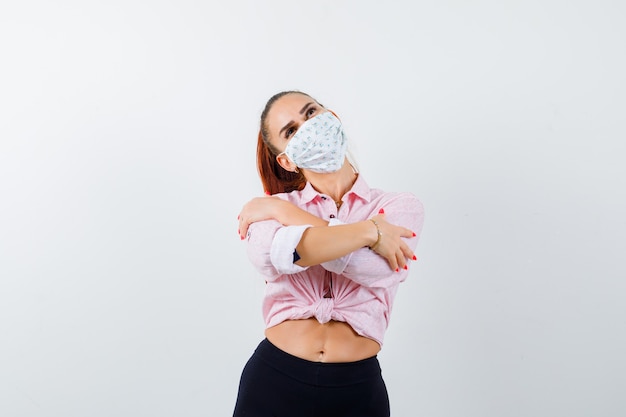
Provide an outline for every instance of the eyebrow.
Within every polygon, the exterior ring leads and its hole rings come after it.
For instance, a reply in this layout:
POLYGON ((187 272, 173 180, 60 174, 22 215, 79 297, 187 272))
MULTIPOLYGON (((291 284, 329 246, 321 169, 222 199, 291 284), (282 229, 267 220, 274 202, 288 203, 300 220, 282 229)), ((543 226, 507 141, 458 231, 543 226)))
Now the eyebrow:
MULTIPOLYGON (((316 103, 313 101, 306 103, 299 112, 299 114, 304 114, 309 107, 316 103)), ((284 130, 285 130, 291 126, 292 124, 293 126, 294 121, 289 121, 279 132, 279 136, 282 136, 284 130)))

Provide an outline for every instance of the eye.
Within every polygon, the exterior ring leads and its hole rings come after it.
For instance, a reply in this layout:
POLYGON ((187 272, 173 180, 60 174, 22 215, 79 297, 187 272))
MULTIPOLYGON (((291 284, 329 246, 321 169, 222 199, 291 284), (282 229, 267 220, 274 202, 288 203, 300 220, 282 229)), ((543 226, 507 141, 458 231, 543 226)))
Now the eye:
POLYGON ((317 108, 312 106, 307 111, 307 116, 310 117, 316 113, 317 112, 317 108))
POLYGON ((285 132, 285 137, 288 138, 294 133, 295 133, 296 129, 293 127, 289 127, 285 132))

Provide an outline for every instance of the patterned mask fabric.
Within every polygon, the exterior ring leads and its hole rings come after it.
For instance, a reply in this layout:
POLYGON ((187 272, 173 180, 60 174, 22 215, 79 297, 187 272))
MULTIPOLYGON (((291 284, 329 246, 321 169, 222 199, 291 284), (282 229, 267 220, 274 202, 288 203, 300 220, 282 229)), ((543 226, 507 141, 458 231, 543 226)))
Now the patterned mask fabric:
POLYGON ((310 170, 319 173, 334 173, 342 167, 347 149, 347 142, 340 120, 330 112, 325 112, 314 117, 303 123, 288 143, 285 149, 280 155, 285 154, 297 167, 310 170))

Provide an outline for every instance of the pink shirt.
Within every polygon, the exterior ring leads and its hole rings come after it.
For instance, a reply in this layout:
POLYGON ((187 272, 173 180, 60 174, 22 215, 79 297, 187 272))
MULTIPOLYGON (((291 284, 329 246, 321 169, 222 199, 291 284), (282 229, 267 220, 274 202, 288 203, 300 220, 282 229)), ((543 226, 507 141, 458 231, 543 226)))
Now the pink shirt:
MULTIPOLYGON (((248 233, 248 257, 267 282, 266 291, 262 306, 263 315, 268 328, 290 319, 301 319, 315 317, 321 324, 331 320, 347 322, 358 334, 374 340, 382 346, 384 335, 388 325, 393 302, 399 283, 405 280, 409 271, 402 269, 398 272, 393 271, 383 257, 365 247, 332 261, 309 267, 301 267, 293 262, 293 253, 303 233, 311 225, 293 226, 284 226, 274 219, 251 224, 248 233)), ((351 190, 344 195, 339 211, 331 197, 319 193, 308 183, 302 191, 275 195, 321 218, 329 220, 329 226, 366 220, 376 215, 382 207, 388 222, 405 227, 415 232, 417 236, 405 240, 414 251, 423 225, 424 210, 421 202, 411 193, 393 193, 369 188, 360 174, 351 190)))

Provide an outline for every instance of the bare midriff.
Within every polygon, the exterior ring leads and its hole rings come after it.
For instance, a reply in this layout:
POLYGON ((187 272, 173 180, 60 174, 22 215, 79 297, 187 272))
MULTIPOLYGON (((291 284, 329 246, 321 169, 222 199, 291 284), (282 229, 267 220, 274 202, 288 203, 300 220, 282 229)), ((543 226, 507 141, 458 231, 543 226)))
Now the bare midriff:
POLYGON ((270 342, 280 349, 292 355, 306 360, 318 362, 351 362, 373 357, 380 351, 380 346, 376 341, 359 335, 345 322, 332 321, 322 324, 314 318, 298 320, 288 320, 265 330, 265 335, 270 342))

